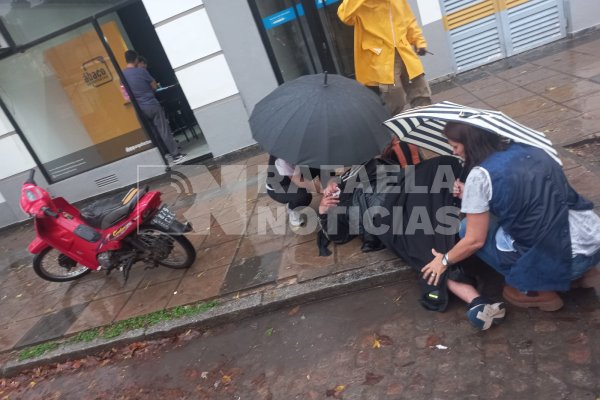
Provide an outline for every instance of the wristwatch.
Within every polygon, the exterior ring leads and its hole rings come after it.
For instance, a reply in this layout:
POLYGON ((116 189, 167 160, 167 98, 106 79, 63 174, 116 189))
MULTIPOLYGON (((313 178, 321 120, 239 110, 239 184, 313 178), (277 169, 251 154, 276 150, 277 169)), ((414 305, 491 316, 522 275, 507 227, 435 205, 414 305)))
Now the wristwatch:
POLYGON ((442 262, 441 260, 443 266, 448 267, 452 266, 452 265, 449 260, 448 255, 448 253, 445 253, 442 258, 442 262))

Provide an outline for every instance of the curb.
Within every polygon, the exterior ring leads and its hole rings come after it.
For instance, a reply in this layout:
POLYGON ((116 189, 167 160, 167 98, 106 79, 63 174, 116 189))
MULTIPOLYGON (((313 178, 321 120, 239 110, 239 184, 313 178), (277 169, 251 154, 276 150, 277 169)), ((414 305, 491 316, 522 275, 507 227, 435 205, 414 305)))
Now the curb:
POLYGON ((58 348, 33 359, 8 361, 0 370, 0 377, 7 378, 14 376, 25 370, 48 364, 60 363, 70 359, 82 358, 87 355, 100 352, 114 347, 126 345, 137 341, 155 339, 195 328, 209 329, 217 326, 288 307, 333 297, 351 292, 370 288, 404 279, 410 279, 411 268, 397 259, 364 267, 308 281, 279 288, 273 288, 261 293, 255 293, 219 304, 214 308, 200 314, 162 322, 149 327, 132 330, 112 339, 97 338, 89 342, 61 343, 58 348))

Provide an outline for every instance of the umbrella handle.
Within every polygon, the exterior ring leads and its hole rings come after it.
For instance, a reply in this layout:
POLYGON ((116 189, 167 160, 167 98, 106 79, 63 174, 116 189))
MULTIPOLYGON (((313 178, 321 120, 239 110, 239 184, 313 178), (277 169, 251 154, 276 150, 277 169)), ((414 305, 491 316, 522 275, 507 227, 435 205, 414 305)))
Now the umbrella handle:
POLYGON ((328 86, 327 80, 328 78, 328 71, 324 71, 324 81, 323 86, 326 87, 328 86))

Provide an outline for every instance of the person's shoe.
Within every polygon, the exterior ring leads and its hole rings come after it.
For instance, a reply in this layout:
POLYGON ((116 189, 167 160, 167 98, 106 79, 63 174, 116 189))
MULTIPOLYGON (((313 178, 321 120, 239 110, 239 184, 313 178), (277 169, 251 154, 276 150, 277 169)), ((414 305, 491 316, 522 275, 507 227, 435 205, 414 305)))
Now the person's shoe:
POLYGON ((563 307, 563 302, 556 292, 550 291, 528 291, 527 293, 523 293, 511 286, 505 285, 503 289, 503 298, 509 303, 515 306, 525 308, 538 308, 544 311, 556 311, 563 307))
POLYGON ((361 251, 364 253, 373 252, 381 250, 385 248, 385 245, 379 241, 375 242, 364 242, 361 247, 361 251))
POLYGON ((186 158, 187 155, 185 154, 181 153, 173 157, 173 164, 177 164, 183 162, 186 158))
POLYGON ((600 267, 593 267, 587 271, 579 278, 571 282, 571 288, 592 288, 600 286, 600 267))
POLYGON ((295 210, 292 210, 288 209, 288 214, 290 227, 293 229, 297 229, 301 227, 304 223, 304 220, 301 213, 295 210))
POLYGON ((481 297, 474 300, 470 305, 466 315, 472 325, 481 330, 487 330, 494 324, 499 324, 504 320, 506 312, 505 304, 502 302, 491 303, 491 301, 485 300, 481 297), (477 300, 482 299, 481 302, 477 300))

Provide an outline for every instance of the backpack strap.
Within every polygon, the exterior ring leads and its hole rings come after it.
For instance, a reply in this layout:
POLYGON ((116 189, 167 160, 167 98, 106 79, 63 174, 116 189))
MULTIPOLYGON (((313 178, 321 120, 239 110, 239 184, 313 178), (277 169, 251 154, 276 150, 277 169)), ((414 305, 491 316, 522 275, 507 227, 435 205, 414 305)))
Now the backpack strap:
POLYGON ((382 154, 383 157, 391 160, 395 158, 403 169, 408 165, 415 165, 420 163, 421 159, 418 148, 415 145, 403 142, 401 142, 398 137, 394 137, 386 148, 382 154), (406 157, 410 155, 410 160, 406 157))

